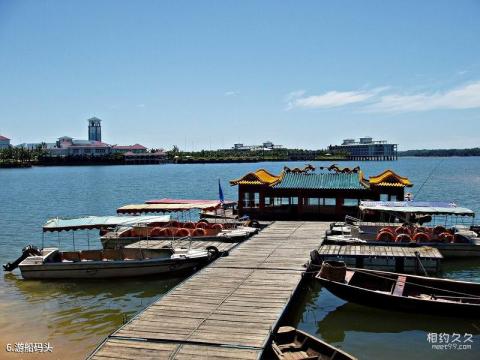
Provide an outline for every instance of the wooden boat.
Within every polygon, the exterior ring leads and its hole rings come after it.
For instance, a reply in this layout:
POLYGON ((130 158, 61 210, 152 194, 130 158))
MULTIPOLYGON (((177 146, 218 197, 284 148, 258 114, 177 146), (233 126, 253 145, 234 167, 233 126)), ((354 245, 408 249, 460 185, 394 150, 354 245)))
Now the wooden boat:
POLYGON ((316 277, 330 292, 344 300, 364 305, 395 310, 451 316, 480 317, 480 283, 476 283, 388 272, 363 269, 347 268, 344 263, 333 261, 325 261, 316 277))
POLYGON ((328 360, 356 360, 356 358, 349 354, 307 333, 289 326, 285 326, 279 328, 272 341, 272 348, 275 358, 281 360, 328 360))
POLYGON ((213 260, 218 254, 218 250, 212 247, 207 250, 192 250, 180 248, 176 249, 171 248, 155 249, 90 250, 74 251, 60 251, 56 248, 47 248, 40 250, 36 249, 32 252, 32 247, 28 247, 29 253, 20 257, 15 263, 4 265, 4 271, 11 271, 18 265, 24 279, 45 279, 102 278, 125 277, 153 275, 170 275, 193 270, 213 260))

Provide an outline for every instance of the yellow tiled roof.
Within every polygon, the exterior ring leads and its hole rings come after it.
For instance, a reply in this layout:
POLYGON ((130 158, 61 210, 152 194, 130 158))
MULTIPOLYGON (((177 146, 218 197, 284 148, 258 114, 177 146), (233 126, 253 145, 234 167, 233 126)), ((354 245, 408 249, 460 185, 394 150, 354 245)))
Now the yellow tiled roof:
POLYGON ((382 173, 376 176, 369 177, 369 182, 371 185, 382 186, 404 186, 409 187, 414 186, 408 178, 400 176, 391 170, 387 170, 382 173))
POLYGON ((273 185, 280 181, 283 175, 274 175, 264 169, 259 169, 254 172, 251 172, 238 179, 232 180, 230 182, 231 185, 273 185))

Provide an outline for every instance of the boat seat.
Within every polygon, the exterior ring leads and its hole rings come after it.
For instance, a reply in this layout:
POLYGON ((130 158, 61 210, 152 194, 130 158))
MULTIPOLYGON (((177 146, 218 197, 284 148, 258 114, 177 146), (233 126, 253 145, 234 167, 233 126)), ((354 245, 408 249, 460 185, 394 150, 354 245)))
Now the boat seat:
POLYGON ((74 251, 69 251, 67 252, 60 252, 60 258, 61 262, 78 262, 80 261, 80 257, 78 252, 74 251))
POLYGON ((80 253, 80 257, 81 261, 102 261, 102 251, 100 250, 82 250, 80 253))
POLYGON ((283 345, 278 345, 278 348, 283 351, 286 350, 297 350, 301 349, 304 344, 304 343, 299 344, 297 343, 291 342, 293 343, 281 344, 283 345))
POLYGON ((300 351, 298 352, 287 352, 282 354, 282 359, 287 360, 316 360, 323 359, 323 357, 315 356, 310 356, 304 351, 300 351))
POLYGON ((144 259, 142 251, 142 249, 136 248, 124 248, 120 251, 122 251, 124 260, 140 260, 144 259))
POLYGON ((123 259, 123 255, 121 250, 109 249, 105 249, 102 251, 103 259, 103 260, 112 261, 124 260, 123 259))
POLYGON ((392 291, 392 295, 401 296, 403 296, 405 285, 407 278, 406 276, 401 275, 399 276, 398 277, 394 288, 392 291))

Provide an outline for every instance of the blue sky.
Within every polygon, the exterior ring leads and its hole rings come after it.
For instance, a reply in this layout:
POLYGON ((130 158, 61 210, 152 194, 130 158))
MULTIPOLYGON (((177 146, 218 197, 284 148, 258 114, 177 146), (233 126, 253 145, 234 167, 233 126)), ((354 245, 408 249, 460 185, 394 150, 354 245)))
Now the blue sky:
POLYGON ((174 144, 188 150, 230 147, 235 142, 253 144, 268 140, 291 147, 322 148, 346 138, 369 135, 399 143, 401 149, 467 147, 480 146, 480 1, 469 0, 449 1, 104 1, 14 1, 0 0, 0 134, 10 137, 14 143, 56 140, 58 136, 87 137, 86 119, 94 115, 103 119, 103 138, 107 143, 130 144, 138 142, 150 147, 170 148, 174 144))

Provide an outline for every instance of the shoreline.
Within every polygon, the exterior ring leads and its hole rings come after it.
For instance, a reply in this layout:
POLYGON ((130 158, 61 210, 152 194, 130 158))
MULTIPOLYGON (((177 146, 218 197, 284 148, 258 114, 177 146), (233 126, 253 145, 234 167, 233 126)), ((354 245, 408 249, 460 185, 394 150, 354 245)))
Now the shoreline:
MULTIPOLYGON (((90 161, 48 162, 10 163, 0 163, 0 169, 27 169, 35 167, 53 167, 76 166, 115 166, 138 165, 158 165, 173 164, 177 165, 192 164, 224 164, 247 163, 274 162, 302 162, 313 161, 352 162, 365 163, 387 161, 399 161, 397 160, 356 160, 334 157, 327 157, 329 158, 309 159, 194 159, 168 160, 157 163, 137 163, 90 161)), ((479 155, 469 155, 461 156, 457 155, 449 156, 428 156, 406 155, 398 157, 403 159, 422 158, 428 159, 435 158, 476 158, 480 157, 479 155)))

